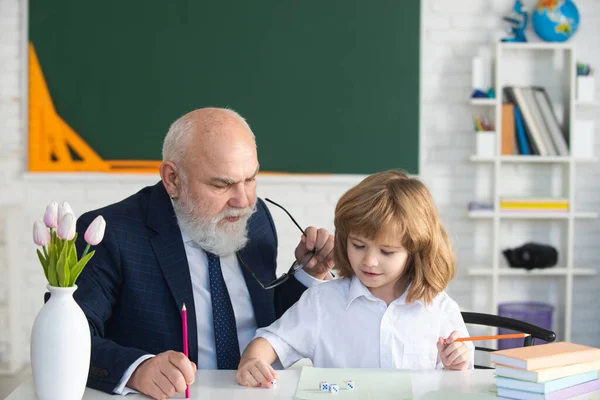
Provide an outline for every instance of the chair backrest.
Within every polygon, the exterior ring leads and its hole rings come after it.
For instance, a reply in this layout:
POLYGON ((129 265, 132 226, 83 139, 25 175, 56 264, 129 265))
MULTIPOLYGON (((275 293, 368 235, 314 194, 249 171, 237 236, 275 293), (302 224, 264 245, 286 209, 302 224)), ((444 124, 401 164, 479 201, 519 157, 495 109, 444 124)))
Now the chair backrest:
MULTIPOLYGON (((468 312, 461 312, 465 324, 502 328, 524 333, 530 334, 531 336, 524 338, 523 346, 529 346, 534 345, 536 339, 544 340, 549 343, 556 339, 556 334, 552 331, 540 327, 520 320, 491 314, 468 312)), ((475 345, 476 351, 492 352, 497 350, 475 345)), ((475 369, 493 369, 491 367, 479 365, 475 365, 475 369)))

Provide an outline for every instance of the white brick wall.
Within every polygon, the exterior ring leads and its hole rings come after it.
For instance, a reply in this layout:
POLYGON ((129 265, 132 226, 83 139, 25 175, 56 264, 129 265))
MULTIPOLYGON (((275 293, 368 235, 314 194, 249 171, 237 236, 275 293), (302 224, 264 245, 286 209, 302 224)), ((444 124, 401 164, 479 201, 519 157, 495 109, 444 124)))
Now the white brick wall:
MULTIPOLYGON (((465 104, 471 90, 470 68, 472 56, 478 54, 479 48, 500 35, 504 26, 500 18, 512 9, 513 0, 422 0, 421 119, 421 176, 431 189, 456 248, 459 262, 459 276, 451 284, 449 291, 464 309, 486 310, 487 278, 467 278, 463 271, 467 266, 489 263, 491 223, 467 220, 464 207, 469 200, 489 196, 491 185, 491 168, 484 166, 475 166, 466 160, 475 148, 471 124, 471 109, 465 104)), ((22 204, 29 218, 23 222, 23 230, 14 233, 19 244, 10 249, 22 263, 11 267, 21 269, 23 294, 21 299, 23 316, 19 334, 29 338, 32 321, 42 304, 44 281, 30 238, 30 227, 33 220, 39 218, 47 202, 52 199, 70 201, 78 213, 122 199, 145 185, 155 182, 153 177, 115 177, 97 179, 89 175, 73 177, 46 176, 25 176, 26 133, 22 129, 21 117, 23 96, 22 83, 26 69, 21 60, 26 44, 22 22, 25 2, 17 0, 0 0, 0 205, 22 204)), ((259 181, 259 196, 272 198, 287 206, 301 224, 312 224, 332 229, 333 209, 340 194, 359 180, 358 176, 339 179, 301 178, 288 179, 261 177, 259 181)), ((600 310, 597 306, 600 277, 575 279, 573 341, 600 346, 600 310)), ((580 59, 600 68, 600 3, 596 0, 576 0, 582 19, 580 29, 574 39, 580 59)), ((597 243, 600 239, 600 222, 577 222, 575 261, 581 265, 597 267, 600 262, 597 243)), ((578 206, 597 211, 600 207, 600 183, 597 164, 578 169, 578 206)), ((297 230, 280 209, 272 211, 280 234, 280 264, 282 271, 289 265, 293 248, 299 237, 297 230)), ((529 296, 524 292, 539 293, 539 288, 507 283, 503 298, 529 296)), ((546 296, 562 301, 560 278, 549 278, 552 283, 542 287, 557 287, 546 296)), ((597 110, 586 111, 586 117, 595 118, 597 128, 600 124, 597 110)), ((22 346, 21 353, 24 360, 28 358, 28 346, 22 346)), ((596 154, 600 154, 600 140, 596 140, 596 154)), ((534 40, 535 34, 529 31, 529 37, 534 40)), ((525 4, 531 6, 535 1, 529 0, 525 4)))

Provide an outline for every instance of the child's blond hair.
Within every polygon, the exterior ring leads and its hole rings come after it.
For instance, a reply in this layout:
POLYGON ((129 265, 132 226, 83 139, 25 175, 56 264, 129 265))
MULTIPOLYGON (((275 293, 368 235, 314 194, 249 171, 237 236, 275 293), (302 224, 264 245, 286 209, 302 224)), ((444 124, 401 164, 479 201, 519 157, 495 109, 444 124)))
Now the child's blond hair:
POLYGON ((338 202, 335 211, 335 245, 334 249, 335 265, 341 277, 349 277, 354 275, 347 253, 347 242, 349 234, 359 235, 371 240, 388 239, 390 234, 397 236, 408 253, 408 259, 401 278, 408 277, 411 285, 407 297, 408 303, 421 299, 428 305, 438 293, 444 290, 455 274, 455 262, 453 252, 446 232, 441 223, 430 193, 423 183, 399 170, 389 170, 371 175, 345 193, 338 202))

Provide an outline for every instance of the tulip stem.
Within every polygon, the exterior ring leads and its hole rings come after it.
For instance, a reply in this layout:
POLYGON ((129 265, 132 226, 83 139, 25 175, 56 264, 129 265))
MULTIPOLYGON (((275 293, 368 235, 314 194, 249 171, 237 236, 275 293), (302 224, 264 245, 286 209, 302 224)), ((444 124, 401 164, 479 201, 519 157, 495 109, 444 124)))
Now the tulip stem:
POLYGON ((83 258, 83 257, 87 255, 90 248, 90 244, 87 244, 81 257, 83 258))

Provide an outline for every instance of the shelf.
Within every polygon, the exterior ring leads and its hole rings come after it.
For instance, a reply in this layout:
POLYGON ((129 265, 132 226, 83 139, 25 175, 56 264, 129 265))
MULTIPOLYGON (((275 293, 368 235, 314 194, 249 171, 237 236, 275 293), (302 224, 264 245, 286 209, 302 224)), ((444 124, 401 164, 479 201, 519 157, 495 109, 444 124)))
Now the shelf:
POLYGON ((10 375, 14 373, 15 372, 14 369, 11 369, 8 362, 0 362, 0 376, 5 375, 10 375))
MULTIPOLYGON (((567 212, 526 212, 502 212, 498 213, 500 219, 568 219, 571 214, 574 218, 583 219, 593 219, 598 217, 598 214, 593 212, 573 212, 575 213, 567 212)), ((484 210, 480 211, 468 211, 468 217, 474 219, 493 219, 496 213, 492 210, 484 210)))
MULTIPOLYGON (((565 276, 569 274, 569 270, 564 267, 554 267, 543 269, 536 269, 529 271, 524 269, 504 268, 498 268, 498 275, 503 276, 565 276)), ((493 272, 491 268, 468 268, 468 275, 473 276, 492 276, 493 272)), ((575 268, 570 271, 574 276, 592 276, 598 274, 595 268, 575 268)))
POLYGON ((505 156, 484 157, 475 155, 469 156, 469 160, 473 162, 481 162, 485 163, 490 162, 495 162, 498 158, 503 163, 567 163, 572 160, 578 163, 592 163, 597 162, 598 158, 575 158, 567 156, 525 156, 521 155, 505 156))
POLYGON ((495 106, 496 104, 496 99, 494 98, 471 98, 469 102, 470 105, 477 106, 495 106))
POLYGON ((588 107, 600 106, 600 101, 582 101, 576 100, 575 103, 576 106, 588 107))
POLYGON ((569 43, 555 42, 530 42, 522 43, 504 42, 499 44, 502 49, 531 50, 573 50, 573 45, 569 43))

